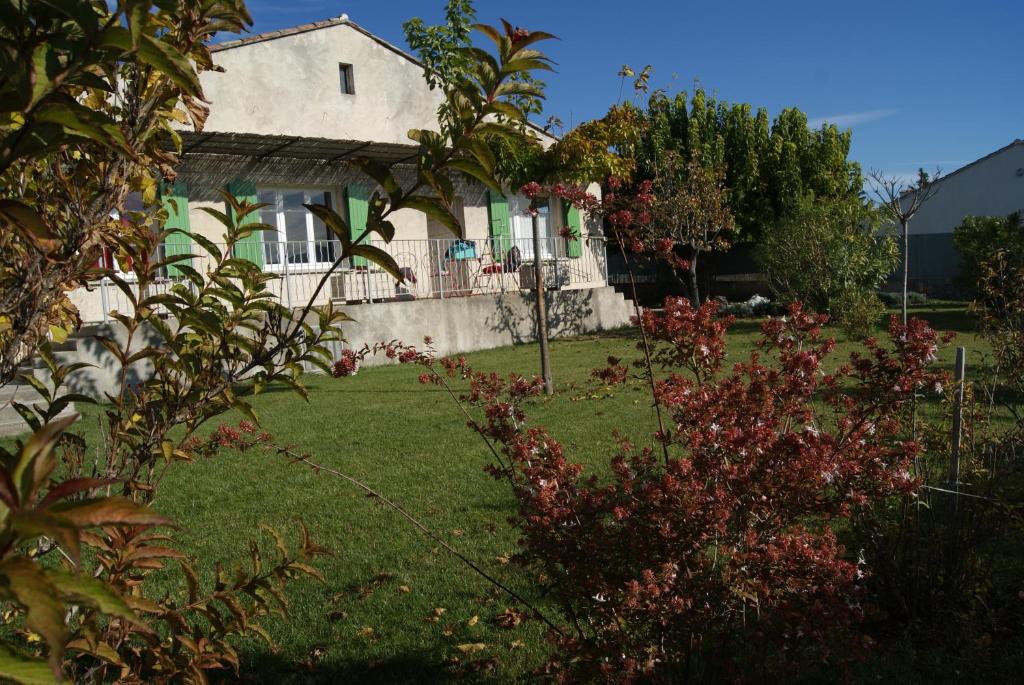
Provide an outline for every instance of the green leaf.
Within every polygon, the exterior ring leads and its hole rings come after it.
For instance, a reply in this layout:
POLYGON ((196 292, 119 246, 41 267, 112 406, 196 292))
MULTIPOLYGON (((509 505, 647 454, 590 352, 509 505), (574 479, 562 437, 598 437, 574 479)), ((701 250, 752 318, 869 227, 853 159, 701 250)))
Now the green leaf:
POLYGON ((11 514, 11 526, 18 540, 28 542, 43 536, 51 538, 60 545, 77 566, 80 558, 80 550, 79 531, 71 522, 45 511, 18 511, 11 514))
POLYGON ((351 246, 350 255, 363 257, 373 262, 382 268, 400 282, 404 282, 398 265, 394 258, 388 253, 381 249, 370 245, 360 244, 351 246))
POLYGON ((127 0, 125 13, 131 37, 133 49, 138 49, 143 31, 148 23, 151 0, 127 0))
POLYGON ((3 593, 26 609, 26 627, 42 636, 49 649, 49 663, 54 675, 59 675, 59 667, 66 638, 66 628, 64 622, 64 608, 59 599, 55 588, 38 565, 24 557, 12 557, 0 563, 0 576, 5 577, 7 582, 3 584, 3 593))
POLYGON ((334 210, 324 205, 316 204, 303 204, 307 209, 324 223, 335 235, 342 242, 343 248, 347 248, 351 242, 351 232, 348 223, 334 210))
POLYGON ((553 71, 553 67, 547 60, 524 58, 522 59, 514 59, 502 65, 502 74, 509 75, 516 73, 524 73, 539 70, 553 71))
POLYGON ((49 569, 46 576, 64 596, 74 602, 88 605, 108 616, 124 619, 140 627, 146 627, 139 617, 126 603, 124 599, 105 583, 99 579, 82 573, 74 574, 58 569, 49 569))
POLYGON ((55 458, 52 452, 63 431, 78 419, 79 415, 75 414, 70 416, 49 422, 36 431, 22 447, 18 463, 11 474, 12 480, 19 488, 20 497, 23 501, 46 481, 55 466, 55 458))
POLYGON ((44 660, 27 656, 10 648, 7 644, 0 642, 0 676, 13 680, 24 685, 55 685, 59 683, 53 672, 44 660))
POLYGON ((103 113, 83 106, 70 97, 52 98, 42 105, 34 116, 36 121, 60 125, 65 133, 89 139, 100 144, 123 152, 131 156, 132 152, 121 130, 110 117, 103 113))
POLYGON ((377 161, 364 157, 360 157, 349 161, 350 165, 360 170, 374 180, 388 195, 391 200, 392 204, 398 204, 401 199, 402 193, 400 185, 393 175, 390 169, 385 165, 377 161))
POLYGON ((449 162, 448 166, 458 170, 478 180, 490 189, 499 194, 503 192, 501 186, 478 162, 468 159, 454 159, 449 162))
POLYGON ((147 34, 142 34, 138 54, 142 61, 161 71, 185 93, 197 97, 201 96, 201 90, 198 77, 188 60, 182 55, 165 42, 147 34))
POLYGON ((57 235, 34 208, 18 200, 12 199, 1 199, 0 204, 0 220, 7 222, 20 229, 22 233, 34 241, 41 249, 45 249, 53 243, 57 235))
POLYGON ((437 199, 420 196, 408 197, 403 200, 403 206, 423 212, 438 221, 445 226, 455 234, 460 235, 462 230, 457 218, 437 199))

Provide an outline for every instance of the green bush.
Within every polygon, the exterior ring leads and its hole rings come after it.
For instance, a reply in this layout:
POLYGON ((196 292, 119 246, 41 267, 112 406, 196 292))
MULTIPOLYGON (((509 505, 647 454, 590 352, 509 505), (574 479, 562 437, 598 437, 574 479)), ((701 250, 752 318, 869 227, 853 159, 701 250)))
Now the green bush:
POLYGON ((863 339, 871 335, 879 321, 885 313, 885 306, 876 294, 856 289, 852 289, 841 295, 833 302, 832 317, 848 335, 852 339, 863 339))

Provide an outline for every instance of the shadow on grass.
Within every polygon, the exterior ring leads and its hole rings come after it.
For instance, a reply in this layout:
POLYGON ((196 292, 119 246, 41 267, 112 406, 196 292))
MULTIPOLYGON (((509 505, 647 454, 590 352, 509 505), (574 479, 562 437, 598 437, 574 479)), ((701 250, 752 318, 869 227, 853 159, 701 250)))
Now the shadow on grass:
POLYGON ((312 659, 302 664, 269 652, 242 654, 243 667, 240 682, 227 677, 219 683, 238 682, 256 685, 267 685, 358 683, 371 685, 378 684, 409 684, 447 682, 456 679, 439 661, 437 656, 426 652, 401 654, 373 662, 346 659, 317 661, 312 659))

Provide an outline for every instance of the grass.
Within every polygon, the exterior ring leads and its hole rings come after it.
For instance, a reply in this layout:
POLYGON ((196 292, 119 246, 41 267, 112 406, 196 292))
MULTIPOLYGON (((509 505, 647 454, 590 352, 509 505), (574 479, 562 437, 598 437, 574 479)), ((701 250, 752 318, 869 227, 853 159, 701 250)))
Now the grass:
MULTIPOLYGON (((264 537, 259 526, 268 525, 293 536, 300 519, 316 540, 335 552, 317 564, 327 579, 324 585, 304 578, 290 586, 290 618, 265 624, 280 646, 276 652, 255 641, 243 643, 243 672, 247 682, 434 682, 451 677, 448 660, 499 659, 470 677, 504 682, 523 678, 545 658, 546 646, 540 625, 532 620, 510 630, 493 625, 494 616, 514 604, 392 512, 337 478, 257 452, 223 454, 213 459, 177 467, 163 484, 155 507, 182 524, 176 536, 184 550, 200 559, 205 580, 211 579, 214 561, 246 560, 248 539, 264 537), (482 652, 466 656, 457 645, 485 643, 482 652)), ((530 585, 522 569, 501 562, 515 549, 515 537, 506 522, 514 506, 507 490, 481 471, 488 458, 479 439, 467 429, 457 407, 439 389, 417 383, 417 368, 392 366, 366 369, 350 379, 311 378, 308 404, 285 390, 268 392, 255 402, 267 431, 321 463, 356 477, 392 498, 507 584, 528 593, 530 585)), ((620 333, 554 342, 551 355, 558 394, 531 407, 530 421, 547 426, 565 445, 572 459, 597 467, 613 453, 612 427, 640 442, 656 428, 648 397, 640 385, 593 395, 589 373, 610 355, 631 359, 636 356, 633 334, 620 333)), ((537 346, 523 345, 469 355, 476 368, 531 373, 537 368, 537 346)), ((956 330, 973 355, 980 347, 962 310, 953 307, 924 312, 938 327, 956 330)), ((730 335, 730 358, 744 358, 757 336, 758 322, 741 320, 730 335)), ((94 432, 99 409, 86 407, 85 431, 94 432)), ((177 580, 160 578, 164 591, 179 592, 177 580)), ((953 349, 945 349, 941 363, 952 369, 953 349)), ((853 346, 843 341, 834 359, 842 359, 853 346)))

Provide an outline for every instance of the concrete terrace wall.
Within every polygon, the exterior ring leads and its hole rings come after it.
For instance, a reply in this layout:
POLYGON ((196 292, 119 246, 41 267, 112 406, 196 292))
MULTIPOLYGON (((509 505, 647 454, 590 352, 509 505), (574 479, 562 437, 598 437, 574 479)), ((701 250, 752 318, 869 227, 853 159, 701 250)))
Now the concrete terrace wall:
MULTIPOLYGON (((397 339, 408 344, 421 345, 425 336, 432 336, 435 349, 441 354, 465 353, 533 341, 535 328, 535 295, 526 291, 497 295, 480 295, 442 300, 432 299, 346 306, 345 312, 356 320, 342 325, 347 347, 359 349, 362 345, 397 339)), ((551 337, 564 337, 610 330, 627 325, 633 312, 632 305, 611 287, 555 291, 546 293, 551 337)), ((68 380, 68 390, 104 400, 107 394, 117 394, 121 380, 121 370, 115 359, 94 336, 102 335, 124 344, 127 331, 118 323, 111 322, 85 328, 75 350, 58 353, 61 363, 85 362, 91 365, 72 374, 68 380)), ((131 366, 125 379, 130 386, 148 380, 154 370, 149 360, 131 366)), ((131 352, 160 343, 155 330, 143 330, 132 343, 131 352)), ((368 360, 367 365, 383 364, 389 360, 382 357, 368 360)))
MULTIPOLYGON (((450 300, 425 300, 352 306, 344 310, 357 321, 342 326, 349 346, 355 348, 367 344, 394 339, 419 346, 426 335, 432 337, 435 349, 441 354, 463 353, 535 341, 535 294, 516 292, 497 295, 481 295, 450 300)), ((549 327, 551 337, 565 337, 614 329, 627 325, 633 313, 632 305, 611 287, 589 289, 554 291, 546 293, 549 327)), ((382 359, 369 364, 387 362, 382 359)))

